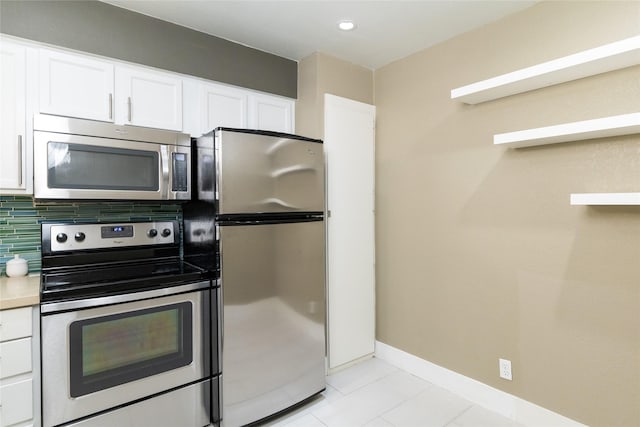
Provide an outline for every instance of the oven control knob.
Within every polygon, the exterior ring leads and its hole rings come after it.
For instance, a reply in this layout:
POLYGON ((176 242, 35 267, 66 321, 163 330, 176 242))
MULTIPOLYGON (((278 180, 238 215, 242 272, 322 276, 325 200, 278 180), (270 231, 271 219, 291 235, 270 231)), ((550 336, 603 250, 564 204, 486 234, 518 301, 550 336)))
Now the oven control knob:
POLYGON ((163 237, 167 237, 171 235, 171 230, 168 228, 166 228, 162 230, 161 235, 163 237))
POLYGON ((152 238, 156 237, 158 233, 156 229, 149 229, 147 233, 148 237, 152 238))
POLYGON ((63 243, 67 241, 68 236, 64 233, 58 233, 56 236, 56 241, 60 243, 63 243))
POLYGON ((80 242, 84 241, 86 237, 85 233, 81 232, 77 232, 74 237, 75 241, 80 242))

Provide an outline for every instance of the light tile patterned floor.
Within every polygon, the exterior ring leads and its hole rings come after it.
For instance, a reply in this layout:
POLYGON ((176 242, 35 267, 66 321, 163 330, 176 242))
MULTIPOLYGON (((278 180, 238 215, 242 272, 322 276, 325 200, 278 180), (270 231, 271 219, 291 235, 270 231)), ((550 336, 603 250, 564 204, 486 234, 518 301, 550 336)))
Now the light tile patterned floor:
POLYGON ((509 419, 478 406, 448 391, 403 371, 383 361, 373 358, 327 377, 327 389, 322 395, 300 408, 267 423, 269 427, 444 427, 523 427, 509 419))

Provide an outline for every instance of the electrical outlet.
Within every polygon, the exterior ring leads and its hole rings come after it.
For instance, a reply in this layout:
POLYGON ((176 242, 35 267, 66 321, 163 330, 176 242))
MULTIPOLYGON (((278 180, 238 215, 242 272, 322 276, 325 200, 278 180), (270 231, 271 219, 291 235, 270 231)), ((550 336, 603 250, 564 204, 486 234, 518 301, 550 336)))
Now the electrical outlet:
POLYGON ((512 376, 511 361, 509 360, 499 358, 499 374, 501 378, 512 381, 512 376))

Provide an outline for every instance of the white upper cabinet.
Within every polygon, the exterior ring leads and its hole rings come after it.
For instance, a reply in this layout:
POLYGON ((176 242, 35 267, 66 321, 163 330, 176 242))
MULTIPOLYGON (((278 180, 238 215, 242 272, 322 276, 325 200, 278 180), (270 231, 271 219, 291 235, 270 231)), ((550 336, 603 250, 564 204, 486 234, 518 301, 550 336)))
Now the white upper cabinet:
POLYGON ((247 93, 238 89, 222 85, 209 83, 205 83, 202 88, 201 95, 201 103, 202 121, 205 133, 217 127, 247 128, 247 93))
POLYGON ((185 132, 197 137, 218 127, 245 128, 292 133, 294 128, 294 100, 273 95, 260 93, 237 87, 194 79, 185 79, 185 132))
POLYGON ((39 69, 40 75, 40 100, 39 111, 44 113, 112 122, 114 121, 114 67, 113 63, 85 56, 70 54, 41 48, 39 69))
POLYGON ((248 91, 239 88, 197 79, 191 79, 185 78, 184 83, 184 131, 194 137, 198 137, 213 130, 217 127, 247 128, 247 109, 248 91))
POLYGON ((30 145, 31 137, 27 123, 27 54, 33 54, 32 50, 21 45, 12 43, 5 40, 0 40, 0 153, 0 194, 28 194, 32 192, 32 182, 29 178, 32 172, 31 163, 32 154, 30 145))
POLYGON ((41 48, 39 68, 40 80, 39 111, 43 113, 125 124, 182 131, 182 82, 180 77, 174 74, 151 70, 142 67, 128 66, 79 54, 74 54, 41 48))
MULTIPOLYGON (((218 127, 247 128, 292 133, 294 129, 294 110, 295 100, 165 71, 104 58, 35 45, 32 49, 37 58, 34 68, 39 83, 33 89, 34 98, 33 111, 22 114, 14 108, 17 115, 26 117, 28 126, 33 112, 80 118, 114 123, 180 131, 197 137, 218 127)), ((6 106, 11 101, 3 99, 6 106)))
POLYGON ((26 134, 25 109, 25 101, 26 97, 25 90, 25 49, 19 46, 3 43, 0 50, 0 145, 2 153, 0 160, 0 188, 5 189, 24 189, 25 142, 26 134))
POLYGON ((116 66, 116 92, 115 99, 116 123, 129 124, 147 127, 182 131, 182 79, 177 75, 142 68, 123 66, 116 66))
POLYGON ((248 128, 288 133, 293 133, 294 113, 294 101, 288 99, 272 96, 252 93, 249 97, 249 107, 248 128))

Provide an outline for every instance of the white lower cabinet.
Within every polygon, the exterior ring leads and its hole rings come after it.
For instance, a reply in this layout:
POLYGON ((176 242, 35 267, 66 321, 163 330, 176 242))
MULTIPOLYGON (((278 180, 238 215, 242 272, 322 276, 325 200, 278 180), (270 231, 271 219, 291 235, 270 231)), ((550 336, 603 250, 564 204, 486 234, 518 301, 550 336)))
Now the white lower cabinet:
POLYGON ((33 388, 32 379, 31 378, 16 382, 0 386, 0 424, 2 427, 11 426, 30 421, 33 417, 33 388))
POLYGON ((0 338, 0 427, 33 425, 36 418, 34 407, 34 396, 37 392, 38 388, 34 381, 33 375, 35 358, 33 356, 32 318, 34 312, 31 307, 26 307, 0 311, 0 331, 2 331, 0 338))
POLYGON ((32 370, 31 355, 32 339, 29 337, 0 343, 0 379, 8 378, 19 374, 31 372, 32 370))
POLYGON ((27 307, 12 309, 0 310, 0 342, 4 342, 26 337, 31 337, 32 333, 31 308, 27 307))

